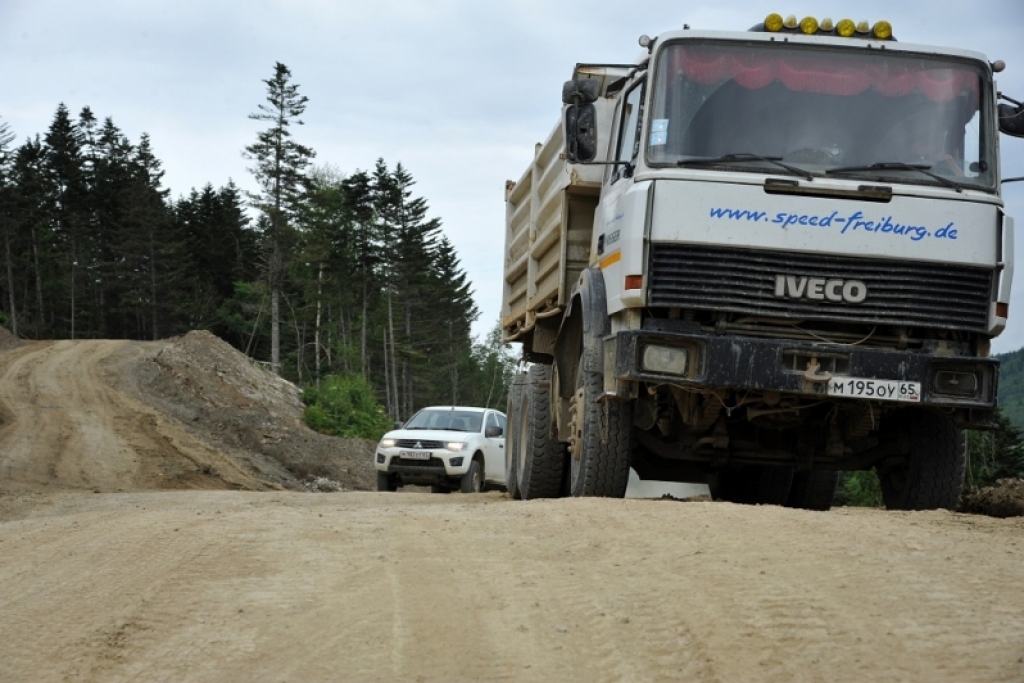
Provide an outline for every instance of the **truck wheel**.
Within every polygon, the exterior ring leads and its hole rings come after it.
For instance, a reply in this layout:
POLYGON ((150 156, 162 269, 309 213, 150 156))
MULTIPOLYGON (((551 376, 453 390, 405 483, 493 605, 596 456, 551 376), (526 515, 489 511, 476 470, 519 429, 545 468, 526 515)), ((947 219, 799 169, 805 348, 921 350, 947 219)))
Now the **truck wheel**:
POLYGON ((385 472, 378 471, 376 472, 377 478, 377 491, 385 491, 392 492, 397 491, 398 486, 395 476, 389 474, 385 472))
POLYGON ((570 472, 569 486, 572 497, 595 496, 620 498, 624 497, 628 482, 632 419, 632 404, 626 401, 610 400, 599 401, 603 392, 603 374, 587 368, 595 368, 600 359, 594 349, 585 349, 580 358, 576 373, 576 392, 571 401, 570 410, 571 435, 569 445, 570 456, 569 460, 570 472))
POLYGON ((522 499, 559 497, 565 461, 565 445, 551 438, 550 398, 551 366, 534 364, 529 368, 528 381, 522 388, 518 409, 518 428, 513 451, 509 454, 516 458, 515 466, 518 492, 522 499))
POLYGON ((787 503, 794 478, 792 468, 763 465, 749 465, 739 468, 724 469, 709 477, 709 488, 713 499, 748 505, 783 505, 787 503))
POLYGON ((460 483, 460 489, 462 493, 479 493, 483 491, 484 485, 484 479, 482 467, 479 460, 474 459, 466 473, 462 477, 460 483))
POLYGON ((521 428, 522 413, 521 408, 521 401, 525 373, 517 376, 510 387, 507 404, 508 408, 508 436, 506 440, 505 467, 505 480, 508 493, 513 499, 521 499, 517 478, 518 474, 517 462, 518 444, 521 428))
POLYGON ((826 511, 831 508, 838 486, 840 472, 831 470, 814 470, 794 473, 790 492, 785 504, 787 507, 820 511, 826 511))
POLYGON ((909 449, 905 463, 895 467, 879 467, 879 476, 883 501, 889 510, 955 509, 959 502, 963 486, 966 462, 966 439, 964 431, 956 427, 952 417, 932 412, 915 410, 905 413, 906 428, 909 438, 909 449))

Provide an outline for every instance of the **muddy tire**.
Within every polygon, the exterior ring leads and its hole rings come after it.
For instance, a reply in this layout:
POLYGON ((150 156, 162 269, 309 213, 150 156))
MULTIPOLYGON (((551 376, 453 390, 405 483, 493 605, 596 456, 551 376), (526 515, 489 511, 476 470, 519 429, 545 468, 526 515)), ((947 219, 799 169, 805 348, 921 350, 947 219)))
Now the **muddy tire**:
POLYGON ((513 438, 516 476, 518 493, 522 499, 559 497, 565 461, 565 445, 552 438, 550 408, 551 366, 535 364, 529 368, 527 383, 523 385, 519 402, 516 434, 513 438))
POLYGON ((514 499, 521 499, 517 478, 518 474, 517 462, 518 442, 521 430, 521 400, 525 384, 527 380, 526 374, 522 373, 515 377, 509 391, 507 404, 508 408, 508 435, 506 441, 505 466, 505 478, 507 493, 514 499))
POLYGON ((828 511, 831 507, 838 487, 840 472, 828 470, 813 470, 811 471, 798 472, 793 475, 792 486, 789 495, 785 504, 787 507, 819 511, 828 511))
POLYGON ((886 467, 883 463, 878 468, 883 500, 888 510, 903 510, 956 509, 963 489, 966 461, 966 436, 963 430, 957 428, 952 417, 926 411, 916 410, 903 415, 910 448, 902 465, 886 467))
POLYGON ((794 478, 792 468, 761 465, 749 465, 738 468, 725 469, 714 474, 709 479, 709 488, 713 499, 748 505, 785 505, 789 498, 794 478))
POLYGON ((479 460, 473 459, 468 470, 462 477, 460 481, 460 491, 463 493, 481 493, 484 489, 484 475, 482 466, 479 460))
POLYGON ((603 392, 603 376, 598 370, 600 358, 595 349, 589 347, 581 354, 576 373, 576 394, 573 400, 572 439, 570 443, 569 474, 569 492, 574 497, 592 496, 621 498, 625 496, 629 475, 629 463, 631 446, 632 404, 626 401, 600 400, 603 392))
POLYGON ((398 487, 397 484, 396 477, 384 472, 378 471, 376 472, 377 486, 377 491, 382 491, 392 492, 397 491, 398 487))

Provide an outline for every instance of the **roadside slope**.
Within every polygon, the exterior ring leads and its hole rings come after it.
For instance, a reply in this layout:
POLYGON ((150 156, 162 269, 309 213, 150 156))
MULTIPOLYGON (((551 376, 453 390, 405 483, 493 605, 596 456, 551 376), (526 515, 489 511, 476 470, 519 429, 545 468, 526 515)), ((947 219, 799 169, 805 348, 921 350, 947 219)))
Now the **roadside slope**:
POLYGON ((80 489, 103 491, 192 488, 240 488, 261 490, 273 487, 267 482, 251 475, 207 444, 189 435, 176 423, 108 384, 102 363, 115 354, 142 355, 156 352, 159 344, 106 340, 27 343, 4 354, 0 361, 0 394, 5 424, 0 433, 0 491, 80 489))
POLYGON ((327 477, 346 490, 373 488, 372 444, 356 439, 337 439, 313 432, 301 422, 302 407, 298 387, 251 364, 245 356, 208 332, 191 332, 183 336, 157 342, 87 340, 7 343, 0 349, 0 381, 0 492, 72 490, 131 491, 162 489, 249 489, 302 488, 306 477, 327 477))

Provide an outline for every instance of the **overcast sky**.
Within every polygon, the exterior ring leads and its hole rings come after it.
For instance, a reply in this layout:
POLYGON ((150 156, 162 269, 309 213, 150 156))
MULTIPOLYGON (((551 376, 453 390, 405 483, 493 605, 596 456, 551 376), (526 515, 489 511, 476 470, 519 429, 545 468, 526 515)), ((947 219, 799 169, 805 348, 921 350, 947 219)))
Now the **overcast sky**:
MULTIPOLYGON (((562 2, 457 0, 0 0, 0 116, 21 139, 45 133, 61 101, 76 115, 86 105, 101 119, 109 116, 134 142, 145 131, 166 171, 165 184, 176 198, 208 183, 218 188, 232 180, 244 189, 256 189, 240 153, 264 124, 247 118, 265 98, 264 79, 271 78, 275 61, 285 63, 310 103, 295 139, 317 150, 316 163, 347 172, 371 168, 380 157, 392 168, 400 161, 418 181, 412 192, 428 200, 431 216, 440 217, 472 282, 482 316, 474 331, 482 335, 499 319, 502 282, 505 179, 517 180, 559 117, 561 87, 577 62, 630 62, 641 52, 636 39, 688 25, 700 30, 745 30, 770 14, 891 21, 899 41, 975 49, 1008 65, 997 81, 1002 92, 1024 101, 1024 2, 1017 0, 787 2, 676 0, 562 2)), ((993 345, 997 352, 1024 347, 1024 183, 1005 185, 1007 209, 1018 221, 1017 258, 1019 265, 1009 329, 993 345)), ((1024 140, 1002 137, 1003 176, 1024 176, 1024 140)))

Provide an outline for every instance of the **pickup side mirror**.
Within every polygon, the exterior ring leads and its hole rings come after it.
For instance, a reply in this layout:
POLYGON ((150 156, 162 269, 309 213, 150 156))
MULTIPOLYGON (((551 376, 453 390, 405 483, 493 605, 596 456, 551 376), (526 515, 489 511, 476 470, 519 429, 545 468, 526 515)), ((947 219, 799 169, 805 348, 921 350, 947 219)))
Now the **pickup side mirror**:
POLYGON ((1000 131, 1008 135, 1016 137, 1024 137, 1024 105, 998 104, 998 122, 1000 131))
POLYGON ((394 429, 400 429, 403 427, 404 423, 400 420, 396 420, 394 423, 394 429))
POLYGON ((490 438, 497 438, 503 436, 503 429, 499 426, 488 426, 485 430, 485 437, 490 438))

